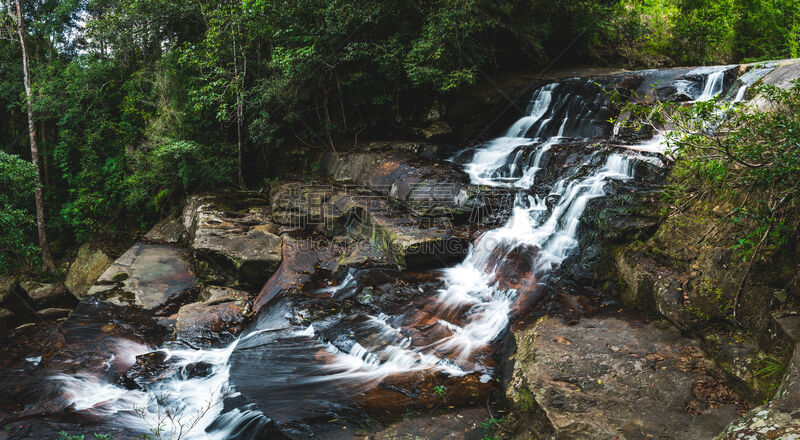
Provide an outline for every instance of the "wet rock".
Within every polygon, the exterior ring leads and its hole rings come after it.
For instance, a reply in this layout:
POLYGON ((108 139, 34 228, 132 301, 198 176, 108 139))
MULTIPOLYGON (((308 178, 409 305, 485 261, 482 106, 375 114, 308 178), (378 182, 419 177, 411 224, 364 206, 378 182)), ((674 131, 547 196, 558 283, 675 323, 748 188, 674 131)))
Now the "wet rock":
POLYGON ((563 268, 573 279, 584 285, 597 285, 616 278, 614 256, 621 247, 633 242, 650 238, 657 230, 660 220, 659 214, 661 191, 652 189, 647 185, 643 184, 636 187, 624 185, 611 189, 609 196, 590 200, 580 221, 578 232, 579 252, 564 263, 563 268))
POLYGON ((249 301, 249 294, 246 292, 226 287, 218 286, 205 286, 199 295, 199 299, 203 302, 212 305, 232 301, 249 301))
POLYGON ((71 265, 64 284, 71 293, 78 298, 82 298, 94 283, 113 262, 102 250, 94 248, 88 243, 80 247, 75 259, 71 265))
POLYGON ((34 309, 38 310, 55 307, 70 308, 74 307, 78 301, 67 289, 64 285, 58 284, 47 284, 29 280, 25 280, 20 283, 21 292, 27 295, 31 305, 34 309))
POLYGON ((181 373, 182 377, 188 380, 195 378, 200 378, 209 377, 213 372, 214 367, 212 364, 202 361, 199 362, 191 363, 182 368, 181 373))
MULTIPOLYGON (((683 68, 648 70, 635 73, 641 75, 642 81, 636 90, 635 101, 640 102, 653 102, 656 98, 660 101, 677 102, 693 101, 702 94, 705 79, 710 70, 718 68, 718 65, 713 67, 683 68)), ((724 89, 728 88, 733 82, 739 73, 739 65, 725 66, 724 89)))
POLYGON ((409 417, 399 422, 390 425, 370 435, 367 439, 374 440, 427 439, 434 440, 454 439, 459 440, 482 440, 490 436, 490 430, 484 427, 489 418, 486 408, 471 408, 439 415, 426 415, 414 417, 409 417))
POLYGON ((97 292, 115 302, 122 304, 134 304, 148 310, 158 309, 195 286, 196 279, 190 267, 187 257, 183 251, 175 247, 164 245, 153 245, 136 243, 110 266, 97 281, 96 288, 90 289, 90 292, 97 292), (110 290, 105 288, 111 286, 110 290))
POLYGON ((179 368, 173 363, 168 362, 168 353, 165 351, 156 351, 136 356, 135 364, 125 373, 124 380, 128 387, 146 389, 151 385, 159 381, 175 375, 179 368))
POLYGON ((276 234, 276 226, 270 221, 267 208, 253 205, 254 200, 243 200, 235 196, 213 195, 199 195, 191 197, 187 202, 183 214, 183 224, 188 234, 190 247, 194 254, 199 278, 206 282, 254 290, 259 288, 277 268, 280 263, 280 239, 276 234))
MULTIPOLYGON (((163 331, 150 316, 148 312, 141 309, 115 305, 109 302, 86 298, 75 308, 66 320, 59 324, 58 330, 51 326, 44 327, 52 330, 52 334, 45 337, 46 344, 41 352, 41 373, 52 376, 53 370, 94 381, 94 375, 99 379, 111 381, 134 365, 137 355, 150 351, 146 346, 161 344, 163 331)), ((59 381, 48 380, 48 387, 53 387, 59 395, 59 381)))
POLYGON ((376 200, 370 197, 362 197, 343 194, 331 199, 331 204, 339 211, 347 214, 346 228, 349 233, 377 247, 393 260, 398 267, 437 267, 459 260, 465 255, 468 248, 467 240, 452 229, 451 223, 426 222, 398 213, 384 200, 376 200))
POLYGON ((359 241, 346 246, 337 262, 336 268, 333 269, 335 273, 347 272, 352 269, 375 268, 385 268, 394 267, 393 263, 385 253, 378 248, 366 242, 359 241))
POLYGON ((321 269, 329 274, 336 266, 336 249, 326 244, 311 240, 295 239, 284 233, 282 248, 283 259, 279 268, 267 282, 262 289, 254 302, 253 309, 257 312, 280 296, 300 291, 306 286, 321 269))
POLYGON ((481 381, 479 372, 460 377, 456 377, 430 372, 413 372, 402 374, 396 374, 383 379, 377 386, 371 387, 357 398, 357 402, 364 410, 376 415, 387 414, 396 414, 408 409, 427 409, 440 408, 448 406, 465 406, 485 403, 486 399, 495 386, 491 381, 481 381))
POLYGON ((527 411, 547 424, 543 432, 519 432, 520 438, 529 435, 540 438, 577 439, 634 439, 665 436, 676 439, 697 439, 710 437, 737 416, 738 397, 722 383, 694 341, 681 337, 677 332, 660 328, 653 324, 621 315, 608 315, 582 320, 575 325, 565 325, 560 318, 546 317, 532 327, 515 333, 517 349, 514 359, 513 374, 506 393, 519 411, 527 411))
POLYGON ((313 227, 331 237, 344 232, 377 248, 399 267, 439 266, 460 259, 467 251, 467 242, 449 221, 417 217, 391 204, 383 197, 356 189, 350 190, 341 187, 298 184, 289 184, 280 187, 273 192, 273 205, 276 218, 292 227, 313 227))
POLYGON ((787 440, 800 438, 800 347, 796 347, 791 362, 780 386, 772 399, 768 404, 755 408, 725 428, 714 440, 745 440, 778 439, 787 440))
POLYGON ((157 244, 178 244, 182 239, 186 232, 181 218, 174 216, 170 216, 161 220, 148 231, 143 238, 146 242, 157 244))
POLYGON ((180 308, 175 326, 175 334, 177 339, 192 345, 201 344, 213 344, 231 342, 234 336, 240 333, 243 324, 250 309, 248 295, 244 292, 226 288, 206 287, 200 297, 205 301, 186 305, 180 308))
POLYGON ((379 194, 402 203, 413 213, 418 215, 433 216, 442 215, 449 216, 465 214, 480 206, 481 201, 478 193, 466 184, 463 174, 444 163, 421 163, 400 152, 376 152, 371 151, 340 155, 331 152, 323 157, 323 167, 335 182, 350 182, 364 186, 379 194))

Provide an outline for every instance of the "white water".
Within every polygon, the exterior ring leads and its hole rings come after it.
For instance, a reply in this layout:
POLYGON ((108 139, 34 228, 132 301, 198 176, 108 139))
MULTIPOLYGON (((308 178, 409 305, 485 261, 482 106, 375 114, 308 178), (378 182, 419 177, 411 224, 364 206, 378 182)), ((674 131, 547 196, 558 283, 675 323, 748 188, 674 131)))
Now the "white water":
MULTIPOLYGON (((590 200, 604 195, 604 186, 610 180, 626 180, 632 178, 631 162, 626 156, 611 153, 606 160, 605 165, 583 178, 564 177, 554 185, 552 195, 559 196, 559 201, 551 210, 547 209, 544 198, 517 195, 511 218, 503 227, 486 232, 470 250, 465 260, 460 264, 445 271, 446 288, 441 291, 438 299, 444 308, 469 307, 467 324, 457 329, 452 336, 441 341, 438 347, 447 350, 455 350, 463 358, 469 356, 473 351, 490 343, 507 327, 512 306, 518 294, 514 289, 503 289, 498 287, 497 271, 506 259, 496 260, 498 250, 505 255, 510 251, 521 247, 538 251, 531 273, 538 277, 560 264, 578 244, 575 237, 580 218, 590 200)), ((547 148, 551 144, 546 143, 540 148, 547 148)))
POLYGON ((723 92, 725 70, 719 70, 709 74, 704 81, 704 87, 701 95, 695 100, 701 102, 710 100, 723 92))
MULTIPOLYGON (((547 113, 552 101, 552 94, 558 83, 553 83, 540 88, 534 93, 526 115, 518 120, 506 131, 504 135, 491 141, 483 148, 475 153, 474 159, 467 165, 465 170, 470 176, 474 184, 493 186, 507 186, 505 179, 499 180, 493 177, 507 162, 510 155, 520 146, 533 142, 533 138, 525 137, 533 125, 540 121, 547 113)), ((535 138, 549 122, 546 118, 539 125, 535 138)), ((516 170, 512 168, 512 174, 516 170)))
MULTIPOLYGON (((533 288, 540 278, 560 265, 578 246, 576 234, 584 211, 591 200, 604 195, 606 185, 612 180, 623 181, 633 178, 633 163, 637 160, 655 160, 639 152, 663 152, 663 139, 659 137, 634 148, 640 151, 627 153, 596 152, 586 155, 582 163, 567 170, 555 182, 546 196, 531 195, 525 190, 534 187, 546 153, 560 144, 591 112, 584 104, 570 114, 570 106, 557 117, 554 108, 579 97, 553 96, 558 84, 553 82, 534 92, 526 115, 511 126, 503 136, 489 142, 477 152, 465 169, 474 184, 518 189, 511 216, 502 227, 485 232, 472 246, 463 262, 441 272, 446 286, 437 293, 435 310, 442 311, 436 325, 447 335, 426 346, 415 346, 402 331, 405 317, 380 314, 368 317, 352 335, 342 335, 349 344, 323 342, 314 326, 290 328, 283 324, 277 328, 261 329, 247 334, 224 348, 200 350, 164 349, 177 369, 196 362, 209 363, 214 371, 210 376, 187 379, 174 377, 158 382, 150 392, 128 390, 100 380, 92 375, 55 375, 75 410, 117 420, 120 425, 150 431, 159 421, 159 406, 154 396, 165 395, 170 407, 196 422, 187 439, 226 439, 240 422, 254 415, 252 410, 234 410, 222 415, 221 396, 234 393, 229 384, 231 373, 230 359, 236 348, 265 332, 288 330, 290 336, 307 342, 311 354, 316 345, 329 354, 333 360, 320 367, 314 375, 295 380, 307 384, 369 387, 394 374, 425 370, 440 371, 453 376, 462 376, 476 371, 481 374, 481 381, 489 380, 494 371, 469 361, 470 354, 492 343, 507 326, 521 291, 503 285, 500 270, 513 259, 511 253, 520 251, 532 256, 526 268, 533 288), (533 145, 532 162, 527 166, 511 154, 521 145, 533 145), (548 126, 557 131, 552 137, 539 138, 548 126), (218 428, 212 432, 205 431, 216 418, 218 428), (457 324, 442 317, 454 315, 460 316, 457 324), (361 338, 355 332, 367 333, 370 338, 361 338), (534 126, 537 130, 532 137, 526 137, 534 126), (557 200, 548 207, 547 199, 557 200)), ((338 285, 317 291, 336 299, 354 294, 359 286, 352 272, 338 285)), ((709 73, 700 99, 722 93, 722 71, 709 73)), ((118 354, 132 364, 132 356, 150 351, 146 346, 118 354)), ((275 310, 276 315, 286 314, 286 310, 275 310)), ((297 405, 304 405, 299 395, 297 405)))

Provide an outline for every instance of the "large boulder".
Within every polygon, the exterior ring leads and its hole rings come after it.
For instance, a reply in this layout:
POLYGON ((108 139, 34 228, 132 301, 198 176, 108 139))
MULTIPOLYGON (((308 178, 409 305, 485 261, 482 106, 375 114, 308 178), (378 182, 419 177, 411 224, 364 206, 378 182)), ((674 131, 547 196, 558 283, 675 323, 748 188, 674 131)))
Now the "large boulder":
POLYGON ((78 298, 83 297, 95 282, 112 263, 112 261, 102 250, 94 248, 88 243, 80 247, 75 259, 71 265, 64 284, 70 292, 78 298))
POLYGON ((19 285, 22 293, 27 296, 27 302, 36 310, 41 310, 49 308, 69 308, 74 307, 77 303, 77 299, 71 295, 65 286, 59 283, 42 283, 31 280, 22 280, 19 285))
POLYGON ((283 257, 280 267, 265 284, 254 302, 254 310, 257 312, 280 296, 286 294, 290 294, 302 291, 322 269, 328 273, 335 269, 337 262, 336 248, 329 246, 319 246, 316 241, 297 239, 283 233, 282 252, 283 257))
POLYGON ((772 439, 785 440, 800 439, 800 345, 795 350, 790 364, 781 384, 771 401, 767 404, 756 408, 747 413, 744 417, 733 422, 718 435, 714 440, 751 440, 772 439))
POLYGON ((270 220, 266 202, 260 199, 243 199, 235 196, 215 195, 198 195, 192 197, 187 201, 183 214, 183 224, 187 233, 189 245, 195 257, 198 276, 204 282, 253 290, 259 289, 278 267, 281 260, 280 246, 282 240, 276 235, 277 227, 270 220))
POLYGON ((738 415, 736 394, 725 386, 695 342, 680 336, 679 332, 619 314, 583 319, 576 325, 569 325, 555 317, 543 318, 533 326, 514 334, 517 348, 514 357, 513 373, 506 394, 519 411, 528 412, 528 417, 522 417, 517 428, 520 438, 567 439, 633 439, 650 438, 693 439, 710 438, 738 415))
POLYGON ((136 243, 113 263, 100 277, 95 285, 89 290, 89 294, 101 294, 106 298, 116 303, 134 304, 148 310, 152 310, 161 308, 183 293, 193 288, 197 281, 191 269, 188 257, 184 251, 173 246, 136 243))
POLYGON ((192 344, 207 343, 230 342, 240 331, 250 309, 249 295, 245 292, 224 287, 206 286, 199 296, 202 301, 189 304, 180 308, 175 326, 175 335, 178 340, 192 344))
MULTIPOLYGON (((760 83, 785 89, 792 87, 794 81, 800 79, 800 60, 794 59, 792 60, 786 60, 776 63, 775 68, 760 79, 760 83)), ((763 97, 758 97, 749 101, 749 105, 761 110, 768 110, 772 108, 774 104, 763 97)))
POLYGON ((756 261, 745 259, 735 245, 745 232, 741 226, 730 220, 730 215, 740 203, 709 198, 689 201, 682 206, 680 214, 664 217, 656 233, 648 240, 629 244, 615 253, 615 264, 620 288, 616 293, 625 305, 663 316, 679 328, 700 338, 706 351, 725 372, 738 379, 754 398, 762 399, 769 396, 771 385, 758 374, 761 361, 767 357, 786 358, 796 336, 792 286, 798 264, 797 252, 779 253, 767 248, 762 249, 756 261), (741 329, 748 337, 738 337, 741 329))

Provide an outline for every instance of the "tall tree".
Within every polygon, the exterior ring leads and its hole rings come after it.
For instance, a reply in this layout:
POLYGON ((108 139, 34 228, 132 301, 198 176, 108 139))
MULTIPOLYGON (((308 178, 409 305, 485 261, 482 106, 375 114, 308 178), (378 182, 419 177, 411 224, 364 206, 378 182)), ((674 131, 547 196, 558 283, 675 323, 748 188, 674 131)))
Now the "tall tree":
POLYGON ((43 269, 48 270, 55 270, 55 265, 50 250, 45 228, 44 207, 41 179, 39 165, 39 156, 37 140, 37 130, 33 113, 33 102, 30 77, 29 58, 25 38, 26 33, 25 28, 24 11, 20 0, 6 0, 6 11, 11 20, 11 25, 15 27, 21 50, 23 73, 23 79, 26 98, 28 125, 31 153, 31 160, 36 170, 36 178, 35 199, 38 235, 43 261, 43 269))

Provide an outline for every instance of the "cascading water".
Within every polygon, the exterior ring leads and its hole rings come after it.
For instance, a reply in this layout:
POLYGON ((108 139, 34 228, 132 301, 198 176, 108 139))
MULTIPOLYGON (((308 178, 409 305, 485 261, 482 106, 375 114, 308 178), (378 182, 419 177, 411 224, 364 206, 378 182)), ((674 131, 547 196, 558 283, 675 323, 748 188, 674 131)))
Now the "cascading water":
POLYGON ((708 75, 705 79, 702 94, 695 101, 708 101, 723 92, 725 72, 724 70, 719 70, 708 75))
MULTIPOLYGON (((280 423, 311 417, 347 406, 353 396, 361 394, 389 376, 437 372, 456 377, 474 374, 484 383, 496 375, 494 368, 473 355, 494 342, 516 314, 522 314, 541 290, 539 283, 579 247, 577 235, 582 215, 591 200, 603 196, 609 182, 632 180, 635 160, 645 160, 640 151, 660 151, 646 143, 636 152, 594 148, 587 140, 607 136, 610 130, 602 125, 609 113, 607 99, 592 81, 574 79, 545 85, 534 92, 526 113, 502 135, 479 148, 464 169, 474 184, 513 190, 514 203, 510 217, 501 227, 485 232, 473 243, 462 263, 441 272, 442 285, 431 302, 403 302, 379 313, 350 316, 339 312, 305 327, 294 320, 290 297, 264 309, 250 331, 224 348, 200 350, 163 348, 169 363, 178 371, 199 363, 206 367, 206 374, 190 377, 178 374, 152 384, 147 390, 129 390, 93 377, 58 375, 54 377, 75 409, 102 417, 114 417, 146 433, 159 423, 160 404, 166 403, 195 421, 186 439, 258 438, 271 429, 269 418, 280 423), (541 182, 540 172, 552 152, 568 143, 582 150, 578 160, 548 183, 541 182), (247 400, 262 395, 261 405, 237 404, 223 413, 222 397, 247 400), (593 95, 585 97, 579 90, 594 90, 593 95)), ((358 294, 359 274, 351 271, 338 286, 316 289, 315 294, 335 301, 358 294)), ((701 101, 722 92, 723 71, 714 71, 705 80, 701 101)))

